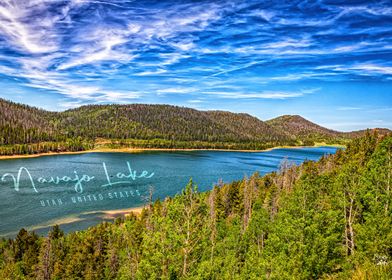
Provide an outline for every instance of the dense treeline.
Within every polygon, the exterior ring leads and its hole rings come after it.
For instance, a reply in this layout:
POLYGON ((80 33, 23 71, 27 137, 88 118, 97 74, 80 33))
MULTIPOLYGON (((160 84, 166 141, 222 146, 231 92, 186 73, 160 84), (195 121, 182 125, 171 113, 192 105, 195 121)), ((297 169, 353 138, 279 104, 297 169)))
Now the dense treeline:
POLYGON ((392 152, 392 136, 384 137, 369 134, 365 137, 354 140, 345 150, 323 158, 318 162, 306 162, 298 167, 284 161, 279 172, 269 174, 263 177, 256 174, 249 178, 228 184, 221 183, 209 192, 199 193, 191 180, 181 195, 151 204, 139 216, 131 215, 112 223, 103 223, 83 231, 64 235, 56 225, 46 238, 21 230, 15 239, 0 241, 0 279, 351 279, 392 279, 392 199, 391 192, 392 152))
POLYGON ((345 144, 348 140, 364 133, 351 134, 332 131, 312 123, 298 116, 285 116, 266 122, 260 120, 247 114, 238 114, 220 111, 200 111, 188 108, 165 105, 147 105, 143 104, 121 105, 90 105, 62 112, 50 112, 0 99, 0 154, 23 154, 40 153, 48 151, 71 151, 102 146, 100 140, 122 140, 122 147, 130 148, 135 147, 145 148, 149 147, 160 148, 199 148, 260 149, 284 145, 312 145, 316 142, 324 142, 328 144, 345 144), (75 142, 79 143, 76 148, 75 142))
POLYGON ((168 149, 211 149, 244 150, 261 150, 271 148, 275 146, 274 143, 252 142, 245 142, 241 143, 235 142, 217 142, 195 141, 177 141, 161 139, 151 139, 147 140, 131 139, 113 139, 109 141, 98 142, 99 147, 104 147, 112 149, 120 149, 132 147, 133 148, 145 148, 168 149))
POLYGON ((65 141, 48 142, 44 142, 25 144, 3 145, 0 148, 0 155, 4 156, 17 155, 28 155, 42 153, 48 153, 73 152, 89 150, 94 148, 94 144, 92 141, 88 141, 84 140, 80 137, 75 137, 77 138, 68 139, 65 141))

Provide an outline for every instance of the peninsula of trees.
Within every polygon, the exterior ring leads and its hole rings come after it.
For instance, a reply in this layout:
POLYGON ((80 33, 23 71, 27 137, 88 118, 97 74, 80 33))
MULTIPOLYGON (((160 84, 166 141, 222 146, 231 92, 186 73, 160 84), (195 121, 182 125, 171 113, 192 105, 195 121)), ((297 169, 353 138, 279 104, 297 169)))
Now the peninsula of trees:
MULTIPOLYGON (((142 104, 120 105, 91 105, 61 112, 52 112, 0 99, 0 155, 32 154, 50 152, 80 151, 100 148, 151 148, 230 149, 259 150, 279 146, 312 145, 319 142, 329 144, 344 144, 354 137, 361 136, 365 132, 357 132, 347 133, 335 131, 317 125, 299 116, 284 116, 264 122, 248 114, 239 114, 222 111, 201 111, 188 108, 166 105, 148 105, 142 104)), ((379 133, 386 133, 388 130, 379 130, 379 133)))

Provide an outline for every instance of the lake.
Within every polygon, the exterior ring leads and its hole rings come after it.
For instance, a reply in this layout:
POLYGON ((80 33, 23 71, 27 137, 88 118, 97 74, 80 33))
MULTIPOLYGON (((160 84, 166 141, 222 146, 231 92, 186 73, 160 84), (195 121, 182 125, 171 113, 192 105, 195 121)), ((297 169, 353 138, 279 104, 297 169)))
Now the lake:
POLYGON ((142 206, 148 197, 150 188, 153 187, 153 199, 176 195, 184 188, 191 178, 201 191, 210 190, 220 179, 226 182, 238 180, 257 172, 264 174, 277 170, 284 159, 299 164, 306 160, 317 160, 325 154, 336 153, 337 147, 312 147, 310 148, 284 148, 261 152, 193 151, 160 152, 156 151, 136 153, 93 153, 44 156, 40 157, 0 160, 0 186, 1 190, 0 209, 0 236, 9 237, 15 236, 21 227, 43 234, 55 223, 61 224, 62 229, 67 232, 86 228, 108 218, 104 211, 142 206))

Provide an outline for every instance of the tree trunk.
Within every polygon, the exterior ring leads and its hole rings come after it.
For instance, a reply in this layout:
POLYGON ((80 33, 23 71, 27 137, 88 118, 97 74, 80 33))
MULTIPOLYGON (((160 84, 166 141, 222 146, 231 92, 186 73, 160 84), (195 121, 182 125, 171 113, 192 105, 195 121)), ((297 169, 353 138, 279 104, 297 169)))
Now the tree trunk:
POLYGON ((387 180, 387 185, 386 192, 387 200, 385 206, 385 215, 388 215, 389 205, 390 192, 391 176, 392 171, 391 160, 391 147, 388 147, 388 166, 387 173, 388 171, 387 180))

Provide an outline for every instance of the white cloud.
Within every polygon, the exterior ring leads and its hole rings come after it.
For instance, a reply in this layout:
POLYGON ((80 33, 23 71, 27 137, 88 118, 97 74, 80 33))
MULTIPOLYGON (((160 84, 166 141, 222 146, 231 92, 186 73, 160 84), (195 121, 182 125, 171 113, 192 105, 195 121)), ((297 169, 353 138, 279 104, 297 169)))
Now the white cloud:
POLYGON ((156 91, 158 95, 165 94, 185 94, 189 93, 194 92, 197 90, 195 89, 190 87, 182 88, 178 87, 176 88, 167 88, 159 89, 156 91))
POLYGON ((351 69, 364 71, 366 72, 383 74, 390 75, 392 75, 392 67, 388 66, 379 65, 371 64, 358 64, 352 67, 351 68, 351 69))
POLYGON ((315 92, 319 90, 320 89, 309 89, 307 90, 303 90, 296 92, 274 91, 266 91, 258 93, 249 93, 218 91, 212 91, 204 92, 204 94, 215 96, 218 96, 222 98, 233 99, 284 99, 300 97, 304 96, 306 94, 310 94, 315 92))
POLYGON ((11 1, 5 0, 0 3, 0 30, 2 34, 6 36, 14 48, 35 54, 52 52, 58 50, 57 38, 55 33, 53 31, 53 26, 59 18, 35 18, 33 23, 27 21, 26 19, 35 7, 33 6, 39 6, 44 4, 44 1, 35 1, 26 5, 29 1, 22 4, 16 1, 11 1))
POLYGON ((275 12, 264 10, 256 10, 251 13, 250 14, 250 15, 255 16, 261 17, 262 18, 267 21, 270 21, 276 14, 275 12))
POLYGON ((72 47, 81 54, 74 55, 66 62, 59 65, 57 69, 60 70, 64 70, 73 67, 83 65, 94 65, 103 61, 114 61, 118 63, 123 63, 128 62, 138 56, 136 55, 131 55, 129 50, 125 49, 121 50, 117 50, 114 48, 128 42, 127 36, 135 32, 134 27, 129 30, 115 29, 111 29, 101 25, 100 27, 96 28, 87 34, 83 33, 79 36, 86 38, 79 38, 80 43, 72 47))
POLYGON ((167 72, 167 70, 163 69, 158 69, 154 71, 143 71, 138 73, 132 74, 135 76, 150 76, 162 74, 167 72))
POLYGON ((290 38, 285 40, 269 43, 262 45, 262 48, 269 49, 279 49, 291 47, 294 48, 299 48, 308 47, 311 45, 311 41, 307 39, 300 39, 302 40, 292 39, 290 38))
POLYGON ((176 48, 180 49, 182 51, 188 51, 196 46, 195 45, 193 42, 180 42, 178 43, 172 43, 171 45, 175 47, 176 48))
POLYGON ((192 104, 197 103, 202 103, 205 101, 198 99, 194 99, 186 101, 189 103, 194 103, 192 104))
POLYGON ((342 111, 348 111, 361 110, 361 108, 359 107, 338 107, 337 110, 342 111))

